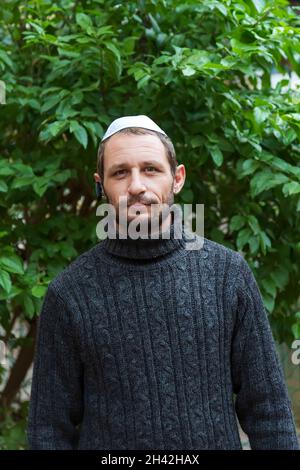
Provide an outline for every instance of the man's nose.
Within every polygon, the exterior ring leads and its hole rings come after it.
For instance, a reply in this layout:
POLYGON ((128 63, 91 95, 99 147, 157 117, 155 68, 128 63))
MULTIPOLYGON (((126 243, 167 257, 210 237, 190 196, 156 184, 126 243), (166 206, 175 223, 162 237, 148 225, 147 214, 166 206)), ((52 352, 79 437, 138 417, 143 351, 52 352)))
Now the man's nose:
POLYGON ((139 172, 138 171, 136 172, 132 172, 130 183, 128 187, 128 192, 133 195, 136 195, 142 192, 144 192, 146 191, 146 187, 139 172))

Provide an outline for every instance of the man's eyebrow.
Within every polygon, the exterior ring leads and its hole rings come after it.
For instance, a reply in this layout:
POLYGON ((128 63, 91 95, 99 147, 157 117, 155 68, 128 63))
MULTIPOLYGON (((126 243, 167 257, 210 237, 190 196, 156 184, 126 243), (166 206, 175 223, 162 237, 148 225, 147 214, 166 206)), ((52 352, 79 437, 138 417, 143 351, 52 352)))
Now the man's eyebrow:
MULTIPOLYGON (((153 160, 148 160, 140 163, 141 166, 147 166, 145 165, 152 166, 156 166, 162 168, 163 168, 163 166, 159 161, 153 160)), ((128 167, 129 165, 126 163, 122 163, 113 165, 109 168, 109 172, 113 173, 119 169, 128 167)))
POLYGON ((163 166, 161 162, 154 160, 148 160, 150 161, 146 161, 142 162, 143 165, 147 165, 151 166, 149 165, 157 166, 162 168, 163 166))

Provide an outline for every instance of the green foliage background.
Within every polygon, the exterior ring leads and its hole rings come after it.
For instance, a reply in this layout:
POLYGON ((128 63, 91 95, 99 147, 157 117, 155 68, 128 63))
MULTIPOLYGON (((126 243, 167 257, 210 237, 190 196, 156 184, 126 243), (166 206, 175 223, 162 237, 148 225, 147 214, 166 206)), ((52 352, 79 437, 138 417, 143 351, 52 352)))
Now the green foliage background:
MULTIPOLYGON (((287 80, 281 80, 275 88, 271 88, 271 73, 300 73, 300 18, 285 0, 249 0, 199 1, 159 0, 120 2, 108 0, 23 0, 2 0, 0 14, 0 79, 6 84, 6 105, 0 105, 0 322, 2 328, 2 339, 17 355, 7 377, 5 368, 1 366, 2 406, 6 411, 20 396, 21 385, 32 359, 36 323, 48 282, 74 258, 97 242, 93 172, 96 167, 96 148, 106 127, 117 116, 132 114, 148 114, 172 137, 179 161, 186 165, 187 181, 177 202, 205 203, 205 236, 244 253, 258 280, 276 340, 289 344, 296 338, 300 338, 299 273, 300 259, 300 93, 289 89, 287 80), (27 326, 27 333, 20 337, 13 332, 18 322, 27 326)), ((11 415, 5 414, 0 448, 24 448, 22 424, 11 426, 11 415)), ((21 423, 26 413, 23 406, 15 412, 14 419, 21 423)))

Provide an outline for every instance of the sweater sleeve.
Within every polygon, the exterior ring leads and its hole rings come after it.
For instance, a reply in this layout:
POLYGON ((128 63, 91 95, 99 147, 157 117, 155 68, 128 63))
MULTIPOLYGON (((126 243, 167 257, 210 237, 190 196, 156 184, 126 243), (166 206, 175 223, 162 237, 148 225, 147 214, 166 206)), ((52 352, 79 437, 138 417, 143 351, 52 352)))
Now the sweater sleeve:
POLYGON ((47 291, 39 318, 35 351, 27 428, 27 437, 30 450, 55 449, 76 449, 79 436, 78 426, 82 418, 82 388, 83 366, 78 349, 75 343, 74 332, 71 326, 71 313, 54 288, 50 284, 47 291))
POLYGON ((243 431, 247 434, 250 442, 251 449, 299 449, 299 447, 291 405, 282 369, 269 322, 263 303, 262 297, 251 269, 240 254, 241 268, 237 285, 237 297, 236 326, 232 343, 232 374, 233 390, 236 395, 235 405, 236 413, 243 431))

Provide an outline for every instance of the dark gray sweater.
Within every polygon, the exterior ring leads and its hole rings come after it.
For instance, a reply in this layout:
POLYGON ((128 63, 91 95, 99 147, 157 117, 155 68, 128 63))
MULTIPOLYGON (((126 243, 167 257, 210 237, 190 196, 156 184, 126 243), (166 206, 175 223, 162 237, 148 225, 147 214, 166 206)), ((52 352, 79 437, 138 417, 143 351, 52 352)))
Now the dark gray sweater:
POLYGON ((299 449, 289 397, 268 320, 257 284, 249 266, 240 254, 206 238, 202 250, 188 250, 186 237, 177 240, 172 229, 170 240, 102 240, 74 261, 51 282, 45 297, 39 321, 27 432, 29 449, 96 449, 100 450, 135 449, 165 449, 174 450, 197 449, 241 449, 236 417, 249 438, 252 449, 299 449))

